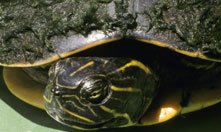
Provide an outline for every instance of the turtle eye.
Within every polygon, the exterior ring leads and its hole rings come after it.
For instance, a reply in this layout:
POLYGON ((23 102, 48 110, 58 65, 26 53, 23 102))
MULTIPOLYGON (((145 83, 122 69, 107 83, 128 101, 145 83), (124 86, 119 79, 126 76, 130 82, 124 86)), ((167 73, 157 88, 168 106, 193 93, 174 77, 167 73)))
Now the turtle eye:
POLYGON ((80 93, 81 95, 81 99, 84 100, 85 103, 92 105, 97 105, 105 103, 109 98, 111 94, 110 83, 105 77, 106 76, 90 76, 82 80, 79 86, 81 87, 80 93))

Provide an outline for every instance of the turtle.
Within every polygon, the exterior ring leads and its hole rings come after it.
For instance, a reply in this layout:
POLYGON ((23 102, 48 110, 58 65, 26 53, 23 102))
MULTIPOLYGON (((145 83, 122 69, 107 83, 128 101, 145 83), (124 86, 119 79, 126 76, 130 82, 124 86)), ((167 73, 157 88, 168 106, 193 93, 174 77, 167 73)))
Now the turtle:
POLYGON ((13 94, 26 103, 45 110, 53 118, 60 123, 77 129, 88 130, 118 127, 141 126, 148 126, 166 121, 180 114, 184 114, 216 104, 221 101, 221 92, 219 79, 221 56, 221 2, 214 0, 196 0, 192 1, 182 0, 141 0, 137 1, 131 0, 50 0, 44 1, 19 0, 15 1, 1 1, 0 7, 1 11, 0 27, 0 65, 4 67, 3 72, 3 77, 8 88, 13 94))

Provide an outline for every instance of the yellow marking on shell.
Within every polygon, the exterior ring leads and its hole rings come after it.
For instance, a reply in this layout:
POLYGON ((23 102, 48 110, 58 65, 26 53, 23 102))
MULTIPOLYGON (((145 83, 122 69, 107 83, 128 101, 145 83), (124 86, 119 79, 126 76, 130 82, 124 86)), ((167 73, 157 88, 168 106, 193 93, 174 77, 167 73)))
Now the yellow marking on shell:
POLYGON ((64 58, 71 55, 81 52, 94 47, 105 44, 116 41, 121 39, 121 37, 117 37, 115 38, 111 38, 100 40, 100 41, 85 45, 77 49, 74 49, 73 51, 62 53, 64 54, 60 54, 61 57, 64 58))
POLYGON ((155 45, 161 47, 170 49, 178 53, 189 56, 189 57, 193 57, 200 58, 206 60, 214 61, 217 62, 221 62, 221 60, 220 59, 216 59, 208 57, 201 52, 199 51, 195 51, 193 52, 184 50, 178 49, 171 45, 164 42, 156 41, 157 40, 142 39, 137 39, 137 40, 148 43, 149 44, 155 45))
POLYGON ((148 67, 147 67, 143 64, 140 62, 136 60, 131 60, 131 61, 118 69, 117 68, 117 72, 122 71, 123 71, 127 68, 133 66, 138 67, 144 71, 146 73, 151 73, 148 67))
POLYGON ((114 86, 113 84, 111 87, 111 88, 113 91, 122 92, 141 92, 141 89, 138 89, 130 87, 123 88, 114 86))
POLYGON ((65 58, 72 55, 86 50, 97 46, 105 44, 116 41, 120 39, 120 37, 115 37, 117 38, 109 38, 100 40, 96 42, 93 42, 89 44, 83 45, 83 46, 76 49, 69 49, 72 51, 67 51, 63 53, 59 54, 54 54, 47 58, 42 59, 37 61, 33 63, 27 62, 22 62, 11 64, 0 63, 0 66, 11 67, 27 67, 40 66, 44 65, 49 64, 52 62, 53 62, 62 58, 65 58))
POLYGON ((84 117, 69 110, 63 107, 57 99, 56 101, 58 104, 60 109, 65 112, 72 116, 73 116, 87 122, 95 124, 93 123, 96 123, 92 120, 88 118, 84 117))
POLYGON ((46 59, 46 58, 42 60, 37 61, 33 63, 27 62, 21 62, 12 64, 8 64, 0 63, 0 66, 9 67, 31 67, 38 66, 47 65, 54 61, 61 59, 60 58, 60 56, 56 54, 56 55, 51 56, 46 59))
POLYGON ((82 66, 78 69, 71 73, 69 76, 73 76, 78 72, 88 67, 93 65, 94 63, 94 61, 91 61, 86 64, 82 66))
POLYGON ((125 117, 123 118, 127 119, 128 123, 125 125, 119 127, 124 127, 131 126, 135 124, 135 122, 132 122, 132 121, 130 117, 127 113, 118 113, 114 110, 107 107, 103 105, 100 105, 100 108, 106 112, 113 114, 113 115, 115 118, 118 117, 125 117))

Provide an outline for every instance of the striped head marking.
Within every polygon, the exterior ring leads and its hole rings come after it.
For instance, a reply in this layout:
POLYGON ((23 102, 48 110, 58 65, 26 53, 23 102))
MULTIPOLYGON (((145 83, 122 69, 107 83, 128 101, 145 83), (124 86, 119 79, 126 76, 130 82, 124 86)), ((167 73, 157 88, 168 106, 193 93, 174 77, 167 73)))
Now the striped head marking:
POLYGON ((81 57, 74 57, 58 61, 55 65, 52 65, 49 71, 49 80, 44 94, 45 104, 45 108, 48 114, 56 120, 69 126, 79 129, 93 129, 113 127, 123 127, 133 125, 138 122, 140 118, 146 110, 150 103, 154 94, 156 85, 156 79, 148 68, 140 62, 135 60, 124 58, 113 58, 81 57))

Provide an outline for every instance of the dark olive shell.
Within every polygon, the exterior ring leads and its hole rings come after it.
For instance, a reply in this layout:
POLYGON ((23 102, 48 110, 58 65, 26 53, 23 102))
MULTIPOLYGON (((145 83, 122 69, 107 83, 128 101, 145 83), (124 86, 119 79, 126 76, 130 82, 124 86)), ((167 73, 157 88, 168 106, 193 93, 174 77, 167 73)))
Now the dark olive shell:
POLYGON ((85 1, 81 0, 40 0, 36 1, 26 0, 27 1, 19 0, 15 1, 0 1, 0 65, 9 66, 32 66, 45 64, 97 45, 106 43, 117 39, 130 38, 134 38, 143 41, 148 40, 147 43, 154 44, 158 46, 166 47, 190 56, 217 61, 221 61, 221 1, 213 0, 127 0, 89 0, 85 1))

